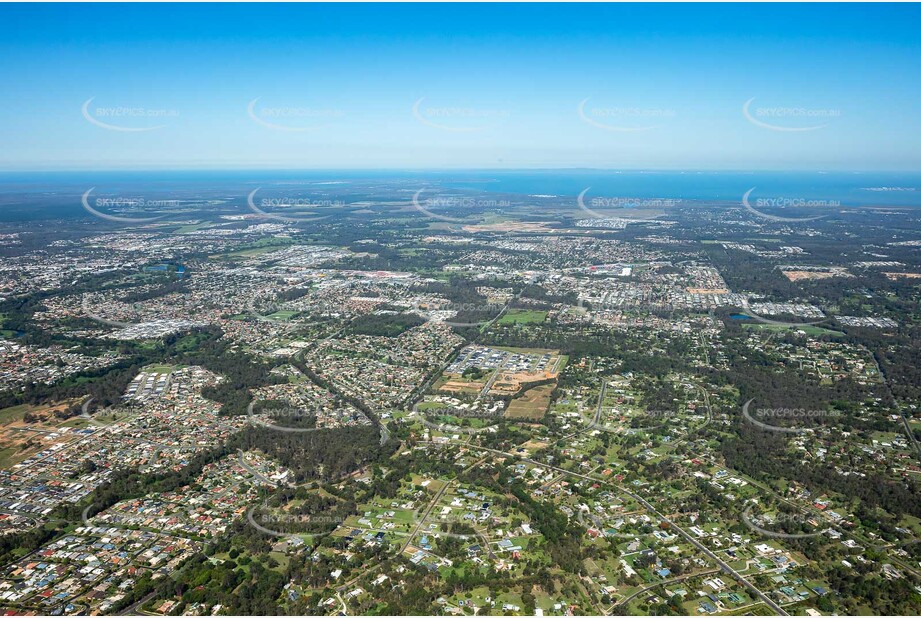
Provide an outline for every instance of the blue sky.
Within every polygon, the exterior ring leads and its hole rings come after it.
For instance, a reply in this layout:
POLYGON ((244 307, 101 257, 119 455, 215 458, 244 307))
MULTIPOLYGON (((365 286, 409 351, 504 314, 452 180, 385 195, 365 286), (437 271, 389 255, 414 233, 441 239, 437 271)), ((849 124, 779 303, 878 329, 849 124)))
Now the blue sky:
POLYGON ((4 94, 0 110, 0 170, 91 169, 278 168, 296 169, 539 168, 798 170, 921 170, 919 102, 921 93, 921 9, 916 5, 353 5, 0 5, 0 77, 4 94))

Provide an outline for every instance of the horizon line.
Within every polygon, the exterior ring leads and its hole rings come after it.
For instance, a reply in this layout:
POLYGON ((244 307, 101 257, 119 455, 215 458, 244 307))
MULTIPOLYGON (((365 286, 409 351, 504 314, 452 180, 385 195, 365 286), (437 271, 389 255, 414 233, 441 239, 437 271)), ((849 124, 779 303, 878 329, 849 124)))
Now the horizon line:
POLYGON ((894 174, 921 174, 921 170, 909 169, 833 169, 825 168, 803 169, 779 168, 693 168, 671 167, 656 168, 642 167, 507 167, 389 167, 385 168, 371 167, 259 167, 242 166, 238 167, 161 167, 89 168, 38 168, 20 169, 0 168, 0 174, 35 173, 75 173, 94 172, 103 173, 126 172, 245 172, 249 171, 272 172, 359 172, 376 173, 399 172, 575 172, 583 171, 599 172, 712 173, 801 173, 830 174, 834 173, 855 174, 889 173, 894 174))

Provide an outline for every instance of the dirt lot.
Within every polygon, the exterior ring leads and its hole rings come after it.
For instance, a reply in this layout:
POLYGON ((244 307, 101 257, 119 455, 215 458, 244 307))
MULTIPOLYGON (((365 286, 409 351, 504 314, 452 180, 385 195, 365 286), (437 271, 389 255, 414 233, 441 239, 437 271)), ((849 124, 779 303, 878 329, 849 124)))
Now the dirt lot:
POLYGON ((841 275, 835 272, 819 271, 782 271, 785 276, 792 282, 803 280, 816 280, 830 278, 841 275))
POLYGON ((486 379, 476 380, 468 380, 457 374, 445 374, 447 380, 436 389, 440 392, 451 393, 464 393, 477 394, 486 386, 486 379))
POLYGON ((904 272, 900 273, 896 272, 885 272, 884 275, 889 279, 894 281, 900 278, 907 278, 912 279, 921 278, 921 273, 914 273, 904 272))
POLYGON ((549 407, 551 395, 556 386, 555 384, 547 384, 532 389, 523 394, 520 398, 513 399, 509 405, 505 414, 507 418, 518 419, 539 420, 545 415, 549 407))
POLYGON ((0 468, 9 467, 56 443, 69 442, 78 436, 67 431, 56 433, 57 429, 65 424, 69 426, 74 423, 59 420, 53 413, 67 407, 66 403, 52 406, 18 406, 0 411, 0 468), (23 418, 27 416, 33 422, 26 422, 23 418))

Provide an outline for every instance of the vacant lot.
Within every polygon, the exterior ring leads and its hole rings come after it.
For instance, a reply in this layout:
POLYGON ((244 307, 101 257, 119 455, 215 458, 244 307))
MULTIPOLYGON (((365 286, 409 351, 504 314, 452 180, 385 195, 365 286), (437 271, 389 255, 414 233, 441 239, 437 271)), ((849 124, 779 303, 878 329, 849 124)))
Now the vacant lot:
POLYGON ((549 407, 551 395, 556 386, 555 384, 548 384, 536 387, 526 392, 520 397, 512 400, 506 411, 506 417, 512 419, 540 420, 546 413, 549 407))
POLYGON ((827 335, 836 337, 840 337, 844 335, 842 332, 823 328, 811 325, 795 325, 773 324, 753 324, 747 323, 742 325, 745 328, 754 328, 778 331, 789 330, 802 330, 808 335, 827 335))
POLYGON ((441 384, 437 386, 436 390, 440 392, 453 393, 479 393, 486 385, 488 378, 485 377, 478 380, 469 380, 460 376, 459 374, 447 374, 446 380, 441 384))
POLYGON ((47 406, 22 405, 0 410, 0 468, 6 468, 25 459, 39 451, 59 442, 67 442, 73 439, 73 434, 64 432, 56 436, 49 434, 57 427, 68 426, 57 418, 54 413, 66 409, 68 402, 47 406), (26 422, 24 418, 28 413, 30 422, 26 422))
POLYGON ((506 324, 538 324, 544 322, 547 316, 548 311, 516 309, 510 309, 499 321, 499 325, 506 324))

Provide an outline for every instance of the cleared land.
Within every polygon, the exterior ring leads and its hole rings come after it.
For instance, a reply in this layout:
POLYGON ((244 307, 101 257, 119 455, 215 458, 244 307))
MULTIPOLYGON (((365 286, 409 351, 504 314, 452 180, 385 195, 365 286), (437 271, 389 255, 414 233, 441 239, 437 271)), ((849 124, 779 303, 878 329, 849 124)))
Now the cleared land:
POLYGON ((499 325, 512 324, 538 324, 544 322, 548 313, 547 311, 516 309, 510 309, 499 321, 499 325))
POLYGON ((546 413, 549 408, 552 393, 556 387, 555 383, 536 387, 527 391, 520 397, 512 400, 506 411, 506 417, 512 419, 540 420, 546 413))

